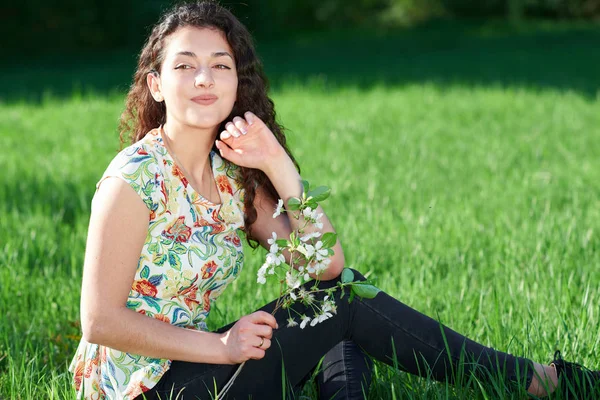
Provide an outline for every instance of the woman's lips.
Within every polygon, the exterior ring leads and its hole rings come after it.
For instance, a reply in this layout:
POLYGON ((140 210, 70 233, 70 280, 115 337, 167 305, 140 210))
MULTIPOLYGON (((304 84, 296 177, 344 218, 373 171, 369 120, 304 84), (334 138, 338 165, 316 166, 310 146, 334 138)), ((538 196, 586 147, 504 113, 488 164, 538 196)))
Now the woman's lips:
POLYGON ((193 98, 192 99, 193 102, 204 105, 209 105, 215 102, 218 98, 217 96, 213 95, 200 95, 202 96, 197 96, 193 98))

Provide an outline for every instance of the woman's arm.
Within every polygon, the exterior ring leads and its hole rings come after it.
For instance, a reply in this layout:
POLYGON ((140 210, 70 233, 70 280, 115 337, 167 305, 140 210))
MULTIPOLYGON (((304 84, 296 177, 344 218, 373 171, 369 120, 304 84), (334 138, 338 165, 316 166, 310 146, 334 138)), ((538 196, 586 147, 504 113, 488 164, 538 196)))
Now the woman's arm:
MULTIPOLYGON (((289 238, 290 233, 301 225, 304 226, 304 221, 302 217, 298 221, 287 212, 275 218, 272 217, 277 203, 269 198, 263 190, 257 190, 254 204, 257 211, 257 220, 252 226, 252 233, 262 246, 268 249, 269 247, 267 240, 272 237, 272 232, 276 232, 278 238, 289 238)), ((280 197, 286 203, 292 197, 301 197, 302 189, 301 179, 291 160, 284 151, 280 161, 274 161, 280 168, 274 168, 275 172, 266 173, 275 187, 280 197)), ((345 261, 342 247, 338 239, 333 248, 335 254, 330 257, 331 262, 326 269, 317 279, 321 280, 328 280, 335 279, 342 271, 345 261)), ((323 224, 323 229, 318 229, 309 223, 304 229, 305 234, 318 230, 324 232, 336 232, 320 205, 317 213, 324 213, 320 220, 323 224)), ((291 259, 287 250, 284 255, 288 264, 291 259)), ((317 278, 315 274, 308 274, 313 278, 317 278)))
MULTIPOLYGON (((246 120, 239 117, 234 118, 233 123, 227 123, 227 131, 222 133, 217 144, 222 156, 235 164, 251 168, 258 168, 265 173, 275 188, 279 196, 285 203, 292 197, 301 197, 303 189, 300 176, 290 158, 269 129, 258 117, 248 111, 245 115, 246 120)), ((288 215, 290 211, 276 218, 272 218, 277 203, 272 200, 259 188, 256 195, 254 204, 257 211, 257 220, 252 226, 252 234, 264 247, 268 248, 267 240, 271 237, 272 232, 276 232, 278 237, 288 238, 291 232, 303 225, 305 233, 313 232, 318 229, 312 224, 308 224, 305 228, 305 222, 302 217, 298 220, 288 215)), ((338 277, 344 266, 344 255, 339 239, 333 247, 334 254, 328 267, 319 277, 320 280, 330 280, 338 277)), ((318 212, 323 214, 321 221, 323 225, 322 232, 334 232, 333 226, 319 205, 318 212)), ((289 254, 285 252, 286 259, 289 263, 289 254)), ((310 274, 313 279, 317 276, 310 274)))
MULTIPOLYGON (((87 342, 100 344, 122 351, 152 357, 195 362, 230 364, 241 362, 248 358, 263 358, 266 346, 260 350, 249 343, 240 343, 236 328, 222 334, 184 329, 138 313, 125 306, 133 281, 140 254, 148 231, 149 211, 141 199, 129 185, 120 179, 104 179, 94 198, 88 233, 82 285, 81 314, 83 337, 87 342)), ((256 323, 274 324, 269 313, 254 313, 240 319, 242 329, 258 331, 267 338, 271 338, 270 327, 256 323)))

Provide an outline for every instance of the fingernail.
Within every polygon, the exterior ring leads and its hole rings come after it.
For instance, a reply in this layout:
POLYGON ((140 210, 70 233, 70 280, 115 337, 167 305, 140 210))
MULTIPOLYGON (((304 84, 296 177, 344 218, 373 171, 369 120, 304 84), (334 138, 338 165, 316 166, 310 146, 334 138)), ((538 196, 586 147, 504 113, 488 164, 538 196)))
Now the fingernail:
POLYGON ((247 130, 243 128, 241 128, 241 131, 244 136, 247 132, 247 130))
POLYGON ((280 328, 279 327, 277 323, 276 324, 276 329, 280 328))
POLYGON ((231 136, 229 132, 223 132, 221 135, 222 138, 225 139, 229 138, 231 136))

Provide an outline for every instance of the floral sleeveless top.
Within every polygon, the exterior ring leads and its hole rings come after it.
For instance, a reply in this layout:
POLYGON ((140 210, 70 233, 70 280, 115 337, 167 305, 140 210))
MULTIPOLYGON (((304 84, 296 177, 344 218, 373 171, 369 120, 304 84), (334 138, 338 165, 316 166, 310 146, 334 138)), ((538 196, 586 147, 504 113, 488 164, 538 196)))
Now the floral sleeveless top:
MULTIPOLYGON (((127 307, 150 317, 187 329, 207 330, 205 320, 211 308, 211 304, 238 275, 243 265, 243 249, 238 230, 244 228, 243 191, 236 178, 237 167, 221 158, 217 153, 211 151, 210 158, 221 201, 217 206, 194 191, 163 145, 160 128, 151 131, 141 140, 123 150, 113 159, 96 188, 108 177, 118 177, 128 183, 140 196, 150 211, 147 236, 139 259, 135 276, 128 298, 127 307)), ((170 367, 171 361, 121 352, 105 346, 88 343, 82 339, 69 369, 74 375, 74 384, 78 399, 132 399, 153 387, 170 367)))

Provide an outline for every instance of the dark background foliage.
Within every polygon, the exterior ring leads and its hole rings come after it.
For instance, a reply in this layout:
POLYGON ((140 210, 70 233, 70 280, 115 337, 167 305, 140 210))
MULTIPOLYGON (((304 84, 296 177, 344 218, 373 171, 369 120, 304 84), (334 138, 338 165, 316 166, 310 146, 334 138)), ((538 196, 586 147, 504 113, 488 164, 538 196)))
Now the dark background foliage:
MULTIPOLYGON (((600 0, 284 0, 223 0, 220 2, 230 8, 246 24, 256 37, 286 36, 299 31, 313 30, 324 31, 351 26, 382 29, 410 25, 433 19, 464 18, 470 17, 487 18, 506 18, 517 21, 528 18, 567 19, 600 19, 600 0)), ((36 0, 12 1, 0 5, 0 46, 5 54, 14 53, 24 54, 63 51, 92 51, 125 48, 138 48, 152 25, 162 11, 178 1, 170 0, 36 0)))

